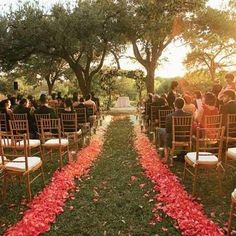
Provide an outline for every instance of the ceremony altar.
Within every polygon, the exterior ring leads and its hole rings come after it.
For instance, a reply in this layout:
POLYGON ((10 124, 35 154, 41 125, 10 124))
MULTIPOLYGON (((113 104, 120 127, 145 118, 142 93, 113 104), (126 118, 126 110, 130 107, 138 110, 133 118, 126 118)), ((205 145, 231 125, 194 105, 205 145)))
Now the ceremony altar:
POLYGON ((129 97, 123 96, 122 96, 118 98, 115 105, 115 108, 119 108, 130 107, 130 102, 129 97))

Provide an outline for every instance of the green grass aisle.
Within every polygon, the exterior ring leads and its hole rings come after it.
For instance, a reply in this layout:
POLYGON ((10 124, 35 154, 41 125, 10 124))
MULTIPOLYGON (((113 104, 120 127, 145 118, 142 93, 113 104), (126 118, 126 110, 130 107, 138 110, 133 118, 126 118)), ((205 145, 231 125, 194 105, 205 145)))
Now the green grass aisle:
POLYGON ((174 227, 173 223, 170 219, 165 217, 161 223, 157 224, 150 224, 154 216, 152 212, 154 205, 153 199, 154 193, 152 192, 153 186, 144 176, 141 167, 138 165, 137 156, 133 146, 133 138, 134 136, 133 127, 128 118, 127 119, 114 121, 108 129, 103 151, 99 159, 90 173, 86 180, 77 182, 78 190, 67 203, 64 213, 58 217, 56 223, 52 226, 51 230, 47 235, 137 235, 181 235, 174 227))

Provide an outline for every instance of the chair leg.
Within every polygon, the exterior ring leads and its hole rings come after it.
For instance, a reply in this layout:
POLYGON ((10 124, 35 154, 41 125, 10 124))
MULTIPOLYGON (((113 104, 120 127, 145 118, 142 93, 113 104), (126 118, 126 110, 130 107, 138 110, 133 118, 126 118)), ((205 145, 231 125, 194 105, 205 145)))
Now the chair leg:
POLYGON ((4 173, 3 182, 3 187, 2 194, 4 200, 6 198, 7 186, 7 179, 8 177, 6 173, 4 173))
POLYGON ((28 172, 26 175, 26 186, 29 199, 30 201, 31 199, 31 192, 30 181, 30 177, 28 172))
POLYGON ((183 181, 185 181, 186 173, 187 162, 185 161, 183 175, 183 181))
POLYGON ((173 166, 173 157, 175 148, 174 145, 171 149, 170 154, 170 166, 173 166))
POLYGON ((193 179, 192 195, 195 195, 196 185, 198 170, 198 169, 196 166, 195 169, 193 179))
POLYGON ((45 178, 43 169, 43 165, 41 165, 41 173, 43 186, 45 186, 45 178))
POLYGON ((60 163, 59 162, 60 170, 61 170, 63 166, 62 154, 62 150, 60 146, 59 151, 59 155, 60 159, 59 161, 60 163))
POLYGON ((233 202, 232 201, 231 205, 229 218, 228 225, 227 236, 230 236, 231 235, 232 221, 233 216, 234 208, 235 207, 233 202))

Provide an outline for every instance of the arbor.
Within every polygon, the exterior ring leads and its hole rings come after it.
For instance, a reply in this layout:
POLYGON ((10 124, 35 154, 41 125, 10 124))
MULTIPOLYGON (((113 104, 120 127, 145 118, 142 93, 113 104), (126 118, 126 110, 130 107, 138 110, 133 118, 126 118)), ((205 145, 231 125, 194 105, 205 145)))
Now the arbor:
POLYGON ((203 70, 207 69, 213 82, 216 78, 216 74, 219 70, 223 70, 227 67, 232 65, 232 60, 236 53, 236 49, 234 40, 230 39, 229 34, 225 31, 232 20, 229 16, 229 12, 224 12, 214 9, 208 8, 200 14, 196 21, 191 23, 191 27, 187 28, 185 35, 185 39, 189 44, 191 48, 191 52, 189 52, 185 61, 185 65, 189 68, 195 70, 203 69, 203 70))
POLYGON ((134 55, 137 61, 145 68, 147 73, 145 81, 148 92, 154 92, 154 75, 163 51, 175 37, 181 33, 181 21, 193 17, 193 12, 197 11, 203 7, 205 3, 205 0, 198 1, 196 0, 182 0, 174 1, 170 0, 166 1, 156 1, 132 0, 127 6, 127 23, 126 27, 127 36, 131 43, 132 43, 134 55))
POLYGON ((122 36, 119 32, 120 28, 118 27, 120 15, 120 10, 119 3, 116 3, 111 0, 95 1, 78 1, 76 8, 65 7, 58 4, 54 5, 50 12, 46 14, 36 3, 32 4, 27 3, 19 7, 19 9, 10 13, 7 18, 8 24, 6 35, 4 38, 2 54, 0 56, 0 61, 6 69, 12 68, 18 61, 24 60, 32 55, 42 54, 57 59, 62 59, 66 61, 78 80, 79 87, 84 95, 89 94, 91 87, 91 82, 95 74, 99 72, 103 65, 105 57, 110 50, 117 50, 117 44, 122 36))

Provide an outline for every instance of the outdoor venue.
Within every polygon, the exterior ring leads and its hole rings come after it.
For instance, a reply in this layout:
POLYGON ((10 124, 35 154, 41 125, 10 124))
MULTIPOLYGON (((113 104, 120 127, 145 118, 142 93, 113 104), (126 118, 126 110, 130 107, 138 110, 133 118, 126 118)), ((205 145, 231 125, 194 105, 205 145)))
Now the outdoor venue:
POLYGON ((61 235, 90 236, 150 236, 170 235, 201 236, 236 235, 236 24, 236 2, 232 0, 39 0, 0 0, 0 29, 0 235, 12 236, 61 235))

